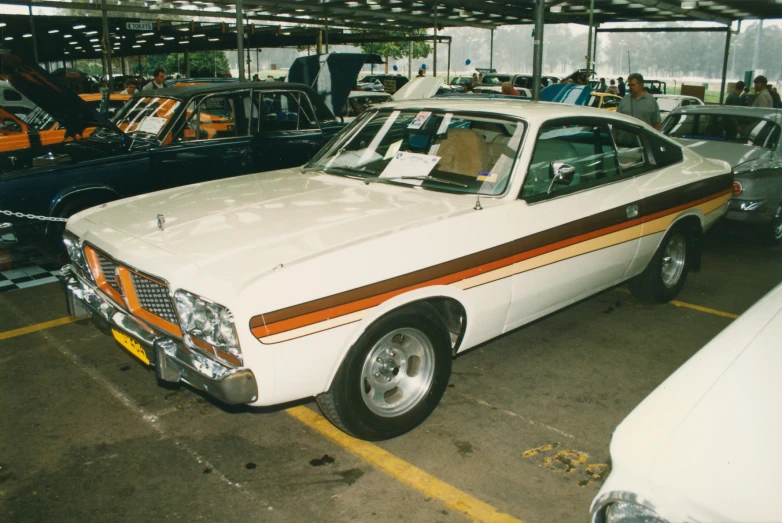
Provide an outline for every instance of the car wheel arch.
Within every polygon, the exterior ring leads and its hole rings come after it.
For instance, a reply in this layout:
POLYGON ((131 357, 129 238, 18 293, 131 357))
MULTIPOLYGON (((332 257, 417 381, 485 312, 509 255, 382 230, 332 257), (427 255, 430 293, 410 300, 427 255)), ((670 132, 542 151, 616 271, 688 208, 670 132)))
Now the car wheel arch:
POLYGON ((662 242, 663 238, 672 230, 676 228, 683 228, 691 241, 688 244, 689 251, 687 254, 690 259, 690 270, 697 272, 701 267, 701 240, 703 233, 703 215, 699 211, 685 214, 678 217, 671 223, 662 236, 660 240, 662 242))
POLYGON ((346 341, 340 355, 336 360, 327 381, 327 390, 331 384, 350 350, 368 328, 390 314, 402 309, 420 306, 428 308, 434 316, 451 335, 452 353, 455 356, 467 330, 469 312, 466 306, 462 290, 451 286, 437 286, 418 289, 394 297, 379 305, 366 316, 360 320, 346 341))
POLYGON ((112 188, 105 186, 95 186, 91 187, 84 187, 74 188, 61 192, 52 200, 49 211, 49 216, 59 216, 62 210, 76 201, 94 201, 98 204, 122 198, 122 196, 112 188))

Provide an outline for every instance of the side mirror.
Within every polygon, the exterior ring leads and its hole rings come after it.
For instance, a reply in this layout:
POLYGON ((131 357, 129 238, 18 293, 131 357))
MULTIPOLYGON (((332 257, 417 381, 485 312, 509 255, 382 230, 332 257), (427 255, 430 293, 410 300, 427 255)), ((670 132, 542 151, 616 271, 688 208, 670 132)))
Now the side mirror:
POLYGON ((550 165, 550 170, 549 175, 551 179, 551 182, 548 189, 548 195, 552 192, 554 185, 570 185, 573 181, 576 170, 574 166, 560 162, 552 162, 550 165))

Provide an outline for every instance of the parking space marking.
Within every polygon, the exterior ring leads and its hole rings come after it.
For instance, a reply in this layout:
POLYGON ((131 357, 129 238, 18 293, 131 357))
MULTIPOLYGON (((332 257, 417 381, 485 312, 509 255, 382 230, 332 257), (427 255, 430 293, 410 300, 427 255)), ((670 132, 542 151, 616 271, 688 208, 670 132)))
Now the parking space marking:
MULTIPOLYGON (((710 308, 677 300, 670 300, 669 304, 682 308, 686 308, 710 314, 733 319, 737 319, 740 315, 710 308)), ((617 292, 625 294, 631 294, 630 289, 619 287, 614 289, 617 292)))
POLYGON ((676 300, 669 301, 669 303, 675 306, 695 310, 706 313, 728 318, 735 319, 739 317, 739 315, 731 313, 721 311, 705 307, 676 300))
POLYGON ((487 407, 493 410, 497 410, 510 417, 517 418, 530 424, 542 427, 557 433, 568 438, 575 439, 575 436, 555 427, 550 426, 541 422, 536 421, 509 410, 498 408, 483 400, 480 400, 467 394, 461 393, 461 396, 474 403, 481 406, 487 407))
POLYGON ((495 508, 444 482, 369 442, 356 439, 342 432, 323 417, 303 405, 285 410, 286 412, 306 425, 388 475, 434 499, 438 500, 448 507, 477 522, 508 523, 521 523, 521 520, 500 512, 495 508))
POLYGON ((0 340, 8 339, 34 332, 79 321, 85 319, 72 316, 67 316, 61 318, 28 326, 21 328, 3 332, 0 332, 0 340))

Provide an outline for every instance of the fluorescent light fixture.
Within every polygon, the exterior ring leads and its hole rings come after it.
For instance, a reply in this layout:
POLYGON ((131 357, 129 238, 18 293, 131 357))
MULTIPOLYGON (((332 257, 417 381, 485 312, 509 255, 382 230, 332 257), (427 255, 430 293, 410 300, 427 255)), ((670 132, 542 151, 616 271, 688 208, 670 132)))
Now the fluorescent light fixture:
POLYGON ((132 45, 132 48, 139 48, 142 46, 140 45, 135 44, 137 45, 132 45))
POLYGON ((26 33, 21 36, 24 38, 31 38, 32 36, 32 34, 30 33, 26 33))
POLYGON ((178 31, 182 31, 185 32, 189 31, 189 28, 185 27, 181 27, 183 28, 178 28, 178 31))
POLYGON ((94 30, 90 31, 88 31, 83 34, 87 35, 93 35, 98 33, 98 31, 94 30))
POLYGON ((170 41, 170 40, 174 40, 174 37, 173 37, 167 36, 169 37, 163 37, 163 40, 170 41))
POLYGON ((683 0, 681 3, 681 8, 684 9, 694 9, 698 7, 698 2, 696 1, 687 1, 683 0))
POLYGON ((63 34, 63 37, 66 38, 70 38, 73 36, 70 34, 63 34))
POLYGON ((141 40, 136 40, 136 43, 145 43, 148 41, 144 39, 139 39, 141 40))
POLYGON ((4 40, 9 41, 13 40, 13 37, 12 36, 8 36, 4 38, 4 40))
POLYGON ((152 36, 156 33, 152 32, 145 32, 147 33, 142 33, 141 36, 152 36))
POLYGON ((70 41, 69 44, 72 45, 76 45, 79 43, 76 41, 70 41))
POLYGON ((163 43, 156 43, 155 46, 162 46, 165 44, 163 43))
POLYGON ((201 38, 207 36, 204 34, 195 34, 197 35, 192 35, 192 38, 201 38))
POLYGON ((99 42, 99 39, 97 38, 92 38, 88 40, 91 42, 99 42))
POLYGON ((189 44, 189 41, 185 40, 184 40, 177 42, 180 44, 189 44))
POLYGON ((86 25, 80 24, 73 26, 73 29, 77 30, 86 28, 86 25))
POLYGON ((48 31, 49 34, 54 34, 59 33, 59 30, 57 29, 53 29, 48 31))
POLYGON ((0 22, 0 28, 5 27, 6 27, 6 23, 2 22, 0 22))
POLYGON ((221 40, 218 38, 209 38, 208 41, 213 42, 221 40))

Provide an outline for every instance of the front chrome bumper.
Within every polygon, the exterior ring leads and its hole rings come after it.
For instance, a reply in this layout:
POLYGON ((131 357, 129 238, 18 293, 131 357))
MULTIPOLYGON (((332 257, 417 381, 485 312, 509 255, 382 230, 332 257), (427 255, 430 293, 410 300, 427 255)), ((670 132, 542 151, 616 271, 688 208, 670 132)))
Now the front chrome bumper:
POLYGON ((765 223, 771 221, 772 217, 767 201, 764 199, 751 199, 751 200, 732 198, 729 202, 728 209, 725 218, 729 220, 751 223, 765 223))
POLYGON ((91 317, 131 337, 142 345, 158 378, 163 381, 176 383, 181 381, 207 393, 226 404, 247 404, 256 401, 258 396, 258 389, 255 377, 251 370, 244 368, 230 368, 187 347, 181 340, 167 336, 151 328, 111 302, 80 277, 71 265, 67 265, 60 271, 60 279, 65 287, 68 310, 71 315, 78 317, 91 317))

